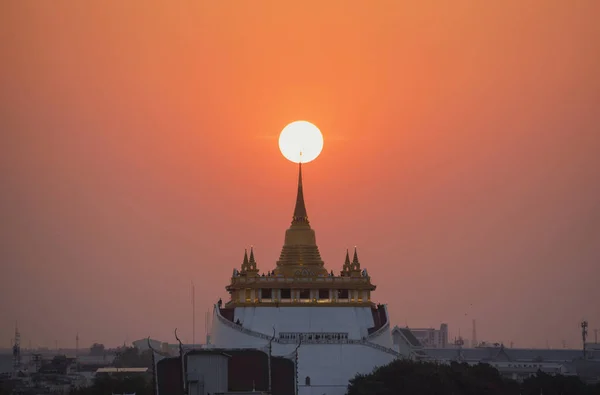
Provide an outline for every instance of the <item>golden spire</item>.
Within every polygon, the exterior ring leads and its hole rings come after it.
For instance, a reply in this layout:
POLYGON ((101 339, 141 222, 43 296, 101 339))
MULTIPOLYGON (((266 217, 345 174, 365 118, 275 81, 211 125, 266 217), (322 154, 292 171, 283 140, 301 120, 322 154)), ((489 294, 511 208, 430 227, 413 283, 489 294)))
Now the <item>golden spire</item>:
POLYGON ((304 224, 308 225, 309 223, 306 210, 303 193, 302 174, 302 164, 300 161, 299 166, 299 171, 298 186, 296 202, 293 217, 292 226, 295 225, 304 224))
POLYGON ((329 274, 324 267, 316 241, 315 232, 310 226, 307 215, 303 192, 302 173, 302 166, 299 162, 299 170, 297 194, 292 223, 286 232, 283 248, 275 270, 275 274, 290 277, 308 277, 325 276, 329 274))

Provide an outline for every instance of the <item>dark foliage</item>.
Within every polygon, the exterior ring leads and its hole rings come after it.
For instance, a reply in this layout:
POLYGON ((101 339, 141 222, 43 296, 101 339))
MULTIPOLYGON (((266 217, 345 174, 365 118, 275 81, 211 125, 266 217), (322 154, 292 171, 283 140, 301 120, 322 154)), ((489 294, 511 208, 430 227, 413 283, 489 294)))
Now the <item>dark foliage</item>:
POLYGON ((69 395, 95 395, 118 394, 129 394, 136 393, 136 395, 153 395, 153 389, 151 381, 145 375, 117 376, 100 375, 95 378, 94 383, 91 387, 73 390, 69 395))
POLYGON ((15 384, 12 380, 6 379, 7 380, 0 381, 0 395, 7 395, 11 394, 15 386, 14 384, 15 384))
POLYGON ((103 344, 95 343, 91 346, 90 351, 90 355, 99 356, 104 355, 105 350, 105 346, 103 344))
POLYGON ((115 360, 113 364, 115 367, 124 368, 122 367, 133 368, 141 368, 146 367, 150 369, 152 368, 152 350, 147 350, 140 353, 138 349, 134 347, 129 347, 120 349, 115 360))
POLYGON ((546 395, 600 395, 600 386, 585 385, 578 377, 552 376, 540 373, 535 377, 531 377, 521 384, 513 380, 503 378, 495 368, 486 364, 471 365, 455 363, 448 365, 431 363, 397 360, 366 375, 358 375, 349 382, 347 395, 446 395, 539 395, 541 390, 546 395))

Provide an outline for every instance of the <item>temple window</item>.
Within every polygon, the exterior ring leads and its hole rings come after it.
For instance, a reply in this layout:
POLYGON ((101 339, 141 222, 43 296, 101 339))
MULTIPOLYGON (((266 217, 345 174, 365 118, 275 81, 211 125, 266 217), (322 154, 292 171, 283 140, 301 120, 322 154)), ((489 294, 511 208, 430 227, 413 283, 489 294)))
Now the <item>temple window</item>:
POLYGON ((272 299, 272 289, 268 288, 266 289, 262 289, 261 291, 261 295, 262 299, 272 299))
POLYGON ((298 291, 299 295, 299 299, 310 299, 310 289, 301 289, 298 291))
POLYGON ((306 376, 305 381, 305 385, 307 386, 311 386, 311 380, 309 376, 306 376))
POLYGON ((252 294, 252 290, 250 289, 246 289, 245 292, 245 298, 246 302, 250 302, 251 300, 252 295, 250 294, 252 294))
POLYGON ((282 289, 281 292, 281 299, 291 299, 291 290, 289 289, 282 289))
POLYGON ((318 294, 319 299, 321 300, 325 299, 329 299, 329 289, 319 289, 318 294))
POLYGON ((349 290, 347 289, 340 289, 342 290, 338 290, 338 298, 341 299, 348 299, 349 295, 349 290))

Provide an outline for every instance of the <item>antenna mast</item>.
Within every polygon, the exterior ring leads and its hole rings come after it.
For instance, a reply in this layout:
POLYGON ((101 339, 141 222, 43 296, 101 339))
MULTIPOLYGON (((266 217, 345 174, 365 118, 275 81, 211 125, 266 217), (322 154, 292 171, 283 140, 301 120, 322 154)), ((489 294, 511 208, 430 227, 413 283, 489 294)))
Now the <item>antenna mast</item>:
POLYGON ((207 310, 205 313, 205 340, 207 345, 210 344, 210 326, 211 328, 210 319, 210 310, 207 310))
POLYGON ((588 326, 588 322, 584 320, 585 321, 581 322, 582 333, 583 349, 583 354, 585 360, 586 358, 586 341, 588 332, 587 330, 588 326))
POLYGON ((472 343, 471 347, 475 348, 476 346, 477 348, 477 342, 476 325, 476 321, 474 318, 472 321, 472 343))
POLYGON ((78 372, 79 370, 79 358, 78 360, 79 354, 79 336, 77 332, 76 336, 75 341, 76 339, 76 347, 75 358, 75 362, 77 370, 78 372))
POLYGON ((15 375, 17 374, 21 367, 21 360, 20 337, 20 333, 18 329, 18 325, 19 324, 15 323, 15 334, 13 348, 13 370, 15 375))
POLYGON ((193 280, 191 284, 192 288, 192 337, 192 344, 194 348, 195 346, 195 287, 193 282, 193 280))

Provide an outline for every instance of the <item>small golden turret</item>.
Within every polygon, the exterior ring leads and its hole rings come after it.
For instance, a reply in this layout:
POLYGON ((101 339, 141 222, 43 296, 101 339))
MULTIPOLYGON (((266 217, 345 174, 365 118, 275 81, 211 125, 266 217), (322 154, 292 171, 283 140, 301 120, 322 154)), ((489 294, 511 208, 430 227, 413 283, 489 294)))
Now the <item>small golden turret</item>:
POLYGON ((250 258, 248 259, 247 249, 245 252, 243 262, 241 268, 240 274, 243 275, 250 277, 257 276, 258 274, 257 264, 255 260, 253 251, 253 247, 251 247, 250 258))
POLYGON ((358 277, 362 276, 361 269, 356 247, 355 246, 353 260, 350 262, 349 253, 348 249, 346 252, 346 256, 341 275, 348 277, 358 277))

